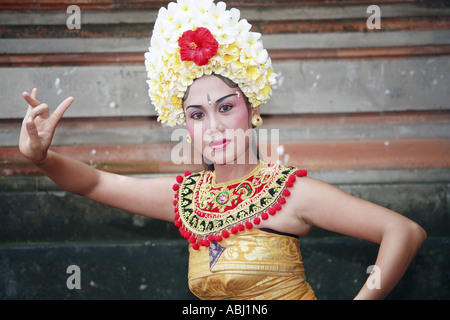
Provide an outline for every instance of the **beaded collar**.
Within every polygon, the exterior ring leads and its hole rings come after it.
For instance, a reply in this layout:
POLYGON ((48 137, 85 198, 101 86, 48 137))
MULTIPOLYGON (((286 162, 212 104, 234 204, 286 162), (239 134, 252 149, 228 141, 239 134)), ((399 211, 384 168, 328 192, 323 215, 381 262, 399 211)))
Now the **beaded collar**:
POLYGON ((280 211, 290 193, 288 189, 292 187, 297 177, 307 176, 306 170, 298 170, 294 167, 261 162, 250 174, 242 178, 221 184, 215 184, 215 171, 204 171, 192 174, 187 171, 185 177, 177 176, 177 183, 172 187, 175 192, 174 206, 175 218, 175 226, 179 228, 180 234, 191 243, 193 249, 198 250, 200 246, 209 246, 211 242, 221 240, 246 229, 250 229, 259 224, 262 220, 266 220, 280 211))

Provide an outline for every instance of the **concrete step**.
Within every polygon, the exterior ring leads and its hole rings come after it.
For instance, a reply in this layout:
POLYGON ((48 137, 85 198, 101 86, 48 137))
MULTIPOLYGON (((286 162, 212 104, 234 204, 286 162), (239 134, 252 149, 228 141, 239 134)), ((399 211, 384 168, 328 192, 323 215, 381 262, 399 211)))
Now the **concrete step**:
MULTIPOLYGON (((278 84, 274 87, 272 100, 261 107, 262 114, 300 114, 360 113, 379 112, 448 110, 449 93, 448 88, 448 71, 450 66, 448 56, 438 57, 402 58, 392 60, 365 60, 349 61, 345 60, 307 61, 300 63, 293 61, 281 61, 273 63, 278 75, 278 84), (417 88, 421 89, 421 94, 417 96, 417 88)), ((40 100, 45 101, 53 110, 65 97, 72 96, 76 99, 64 118, 156 116, 147 95, 146 72, 143 64, 127 66, 85 66, 0 68, 0 77, 9 79, 0 91, 0 97, 6 101, 0 118, 7 119, 22 119, 26 111, 21 93, 38 86, 40 100)))
MULTIPOLYGON (((150 239, 146 241, 116 242, 88 242, 5 244, 0 245, 0 299, 122 299, 168 300, 173 299, 197 299, 189 291, 187 283, 187 244, 186 240, 155 241, 150 239), (69 285, 78 284, 74 279, 75 274, 79 274, 80 290, 69 285), (79 272, 68 271, 68 267, 73 265, 79 267, 79 272)), ((367 268, 375 262, 377 246, 360 240, 345 238, 306 238, 301 240, 301 246, 307 278, 320 300, 352 299, 357 293, 368 276, 367 268)), ((450 242, 449 238, 430 238, 424 244, 410 266, 405 275, 387 299, 450 299, 450 275, 447 269, 449 264, 447 252, 450 242)))

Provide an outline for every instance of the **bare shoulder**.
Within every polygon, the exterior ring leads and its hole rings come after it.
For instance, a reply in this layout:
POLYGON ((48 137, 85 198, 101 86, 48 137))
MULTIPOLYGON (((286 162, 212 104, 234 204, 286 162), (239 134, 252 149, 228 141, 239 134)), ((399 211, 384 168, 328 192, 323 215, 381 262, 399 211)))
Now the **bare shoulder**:
POLYGON ((293 234, 303 237, 309 233, 313 225, 310 221, 308 221, 306 213, 314 211, 314 195, 319 194, 321 189, 326 187, 326 184, 322 183, 319 181, 306 177, 296 177, 295 183, 289 188, 290 194, 287 199, 286 204, 282 205, 282 210, 263 223, 260 227, 272 229, 281 232, 293 234))
POLYGON ((299 180, 294 186, 292 192, 295 198, 296 212, 298 219, 302 220, 313 226, 323 229, 377 243, 380 243, 383 234, 387 229, 392 227, 399 228, 417 228, 415 223, 400 214, 389 209, 347 193, 336 187, 321 181, 311 178, 305 178, 299 180))
POLYGON ((318 226, 311 217, 315 214, 320 207, 320 204, 329 201, 329 193, 341 193, 341 191, 331 185, 316 179, 304 176, 306 177, 298 177, 292 188, 290 188, 291 196, 290 202, 291 202, 289 213, 294 217, 298 224, 305 226, 303 228, 309 227, 308 231, 313 226, 318 226))
POLYGON ((292 193, 294 193, 297 199, 302 199, 301 204, 307 207, 313 205, 317 201, 321 202, 329 200, 326 197, 342 197, 348 195, 347 193, 336 187, 330 184, 314 178, 308 177, 302 177, 298 178, 292 189, 292 193))
POLYGON ((353 196, 330 184, 310 177, 304 177, 296 181, 291 192, 294 197, 294 201, 296 208, 296 213, 299 218, 314 226, 331 230, 334 228, 334 221, 340 218, 341 212, 349 211, 351 206, 357 203, 361 205, 369 205, 369 203, 353 196))

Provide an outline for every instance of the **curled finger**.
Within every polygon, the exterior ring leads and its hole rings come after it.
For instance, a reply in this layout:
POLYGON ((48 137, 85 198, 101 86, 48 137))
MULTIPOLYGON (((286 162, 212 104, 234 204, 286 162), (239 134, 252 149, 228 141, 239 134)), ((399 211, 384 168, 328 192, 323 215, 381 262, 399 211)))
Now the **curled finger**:
POLYGON ((35 107, 29 111, 28 116, 28 118, 30 118, 33 120, 37 117, 39 116, 43 118, 48 118, 49 114, 49 108, 47 104, 40 104, 39 106, 35 107))
POLYGON ((41 103, 36 99, 37 97, 37 90, 35 89, 34 88, 31 95, 24 91, 22 95, 28 104, 29 108, 34 108, 40 105, 41 103))

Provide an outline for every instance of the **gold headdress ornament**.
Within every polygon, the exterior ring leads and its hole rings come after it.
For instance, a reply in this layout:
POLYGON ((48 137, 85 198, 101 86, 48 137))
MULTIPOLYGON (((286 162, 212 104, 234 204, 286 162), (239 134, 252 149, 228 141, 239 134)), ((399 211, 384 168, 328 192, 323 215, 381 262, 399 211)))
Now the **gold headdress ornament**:
POLYGON ((244 19, 240 20, 240 10, 233 8, 227 11, 225 2, 215 3, 211 0, 179 0, 168 4, 168 8, 160 8, 155 24, 149 50, 145 55, 145 63, 148 75, 149 95, 158 114, 158 121, 166 123, 170 126, 181 125, 185 123, 184 112, 182 106, 182 100, 188 87, 192 84, 194 80, 204 75, 218 74, 235 82, 246 96, 254 108, 268 101, 272 93, 271 87, 276 81, 271 61, 260 40, 261 34, 250 31, 251 25, 244 19))

